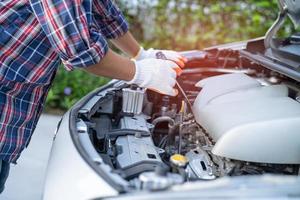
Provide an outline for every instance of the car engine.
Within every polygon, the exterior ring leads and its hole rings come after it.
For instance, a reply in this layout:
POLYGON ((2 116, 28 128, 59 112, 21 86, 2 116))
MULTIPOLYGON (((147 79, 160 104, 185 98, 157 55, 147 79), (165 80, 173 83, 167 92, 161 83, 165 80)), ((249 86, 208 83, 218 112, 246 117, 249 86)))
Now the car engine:
POLYGON ((95 148, 106 164, 111 167, 112 171, 126 180, 131 188, 142 190, 161 190, 177 184, 192 181, 207 181, 226 176, 259 175, 264 173, 295 175, 299 175, 300 153, 300 93, 299 86, 288 78, 262 68, 252 63, 246 63, 248 67, 233 68, 229 66, 239 62, 229 58, 228 60, 222 60, 224 67, 194 68, 188 66, 178 80, 179 95, 175 97, 166 96, 132 85, 128 85, 123 82, 118 82, 114 87, 102 94, 94 114, 89 118, 90 137, 95 148))

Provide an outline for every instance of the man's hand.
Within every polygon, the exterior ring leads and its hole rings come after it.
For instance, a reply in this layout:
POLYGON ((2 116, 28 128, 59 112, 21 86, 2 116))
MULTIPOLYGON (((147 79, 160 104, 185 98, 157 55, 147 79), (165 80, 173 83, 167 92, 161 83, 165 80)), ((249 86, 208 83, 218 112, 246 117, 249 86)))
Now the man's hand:
POLYGON ((160 93, 175 96, 177 95, 177 91, 173 88, 175 84, 176 80, 176 69, 180 69, 177 64, 173 62, 168 60, 150 59, 146 59, 139 61, 133 61, 128 58, 119 55, 110 50, 109 50, 103 59, 97 64, 84 69, 91 73, 96 75, 109 77, 123 80, 128 81, 129 84, 135 84, 141 87, 145 87, 160 93))
POLYGON ((182 56, 177 52, 169 50, 157 50, 152 48, 145 51, 143 47, 141 47, 138 53, 134 58, 134 59, 138 61, 143 59, 152 58, 167 60, 173 61, 174 62, 179 66, 180 66, 182 69, 187 61, 187 59, 182 56))
POLYGON ((134 78, 130 81, 127 83, 132 84, 137 84, 138 86, 147 88, 160 93, 172 96, 176 96, 178 93, 178 91, 174 89, 174 87, 176 83, 176 73, 174 69, 180 68, 173 62, 168 60, 152 59, 144 59, 139 61, 135 61, 135 73, 134 78))

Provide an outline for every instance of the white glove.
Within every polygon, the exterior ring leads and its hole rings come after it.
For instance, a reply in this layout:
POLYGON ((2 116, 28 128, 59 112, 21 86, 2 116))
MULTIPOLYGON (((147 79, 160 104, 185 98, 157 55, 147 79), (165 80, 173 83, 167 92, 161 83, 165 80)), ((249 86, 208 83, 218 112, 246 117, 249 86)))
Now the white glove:
POLYGON ((149 58, 153 58, 166 60, 170 60, 176 63, 179 67, 183 68, 185 64, 187 61, 187 59, 180 55, 178 52, 169 50, 158 50, 151 48, 145 51, 143 47, 141 47, 138 53, 133 59, 138 60, 136 61, 149 58))
POLYGON ((168 95, 172 96, 176 96, 179 92, 177 90, 173 88, 175 86, 176 82, 176 74, 175 69, 180 67, 178 67, 174 62, 168 60, 150 59, 143 59, 145 60, 135 61, 135 69, 136 67, 134 78, 130 81, 126 83, 131 84, 135 84, 141 87, 144 87, 150 89, 159 93, 168 95))

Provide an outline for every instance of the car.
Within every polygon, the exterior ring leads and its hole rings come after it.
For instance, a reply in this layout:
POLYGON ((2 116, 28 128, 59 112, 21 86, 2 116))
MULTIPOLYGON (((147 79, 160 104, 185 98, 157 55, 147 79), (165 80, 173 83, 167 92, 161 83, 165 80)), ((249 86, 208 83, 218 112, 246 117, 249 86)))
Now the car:
POLYGON ((47 170, 43 198, 47 200, 70 199, 74 200, 89 199, 209 199, 275 199, 300 198, 300 41, 300 33, 281 39, 274 37, 288 16, 297 27, 300 23, 300 0, 279 0, 280 13, 276 21, 264 37, 250 40, 211 47, 206 49, 181 52, 189 61, 177 81, 178 96, 172 97, 156 93, 119 80, 113 80, 106 85, 92 92, 83 98, 64 115, 58 126, 54 139, 47 170))

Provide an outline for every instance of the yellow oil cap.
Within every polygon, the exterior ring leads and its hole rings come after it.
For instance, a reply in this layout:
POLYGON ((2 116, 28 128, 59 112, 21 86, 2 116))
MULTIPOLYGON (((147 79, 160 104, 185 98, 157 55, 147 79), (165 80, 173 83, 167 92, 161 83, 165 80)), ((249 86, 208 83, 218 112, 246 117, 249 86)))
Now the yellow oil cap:
POLYGON ((183 167, 187 165, 188 161, 187 157, 184 156, 180 154, 175 154, 170 157, 170 162, 176 166, 181 167, 183 167))

